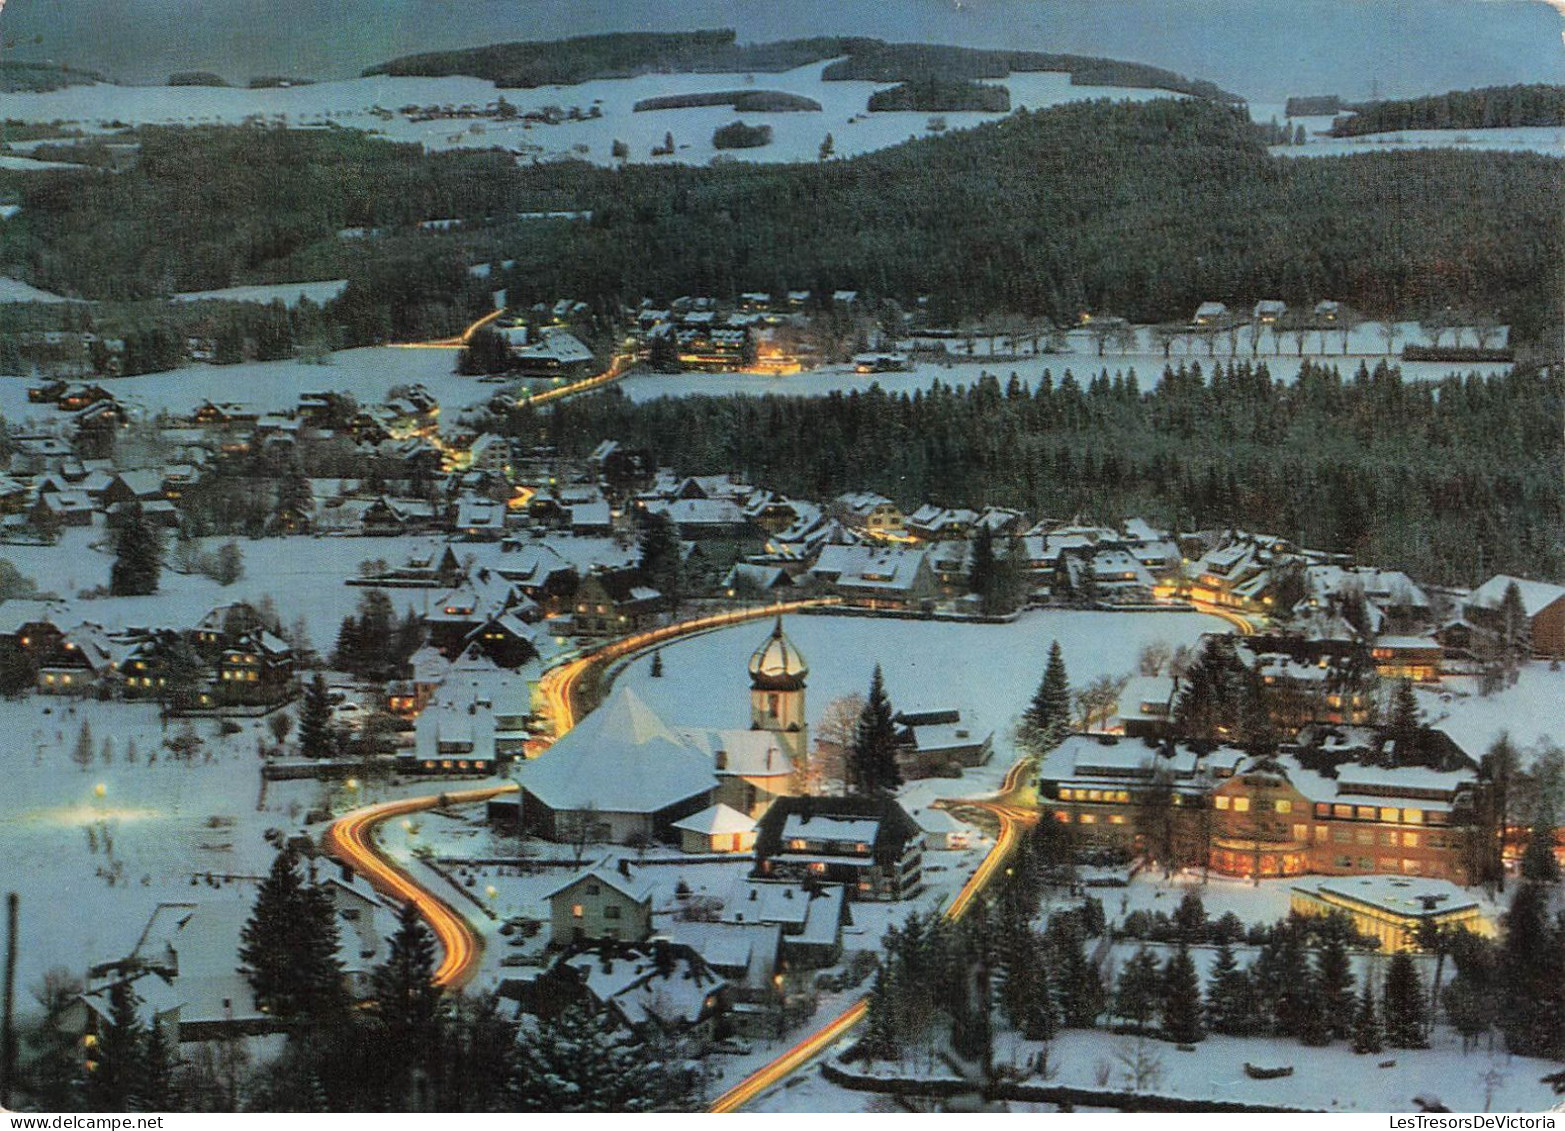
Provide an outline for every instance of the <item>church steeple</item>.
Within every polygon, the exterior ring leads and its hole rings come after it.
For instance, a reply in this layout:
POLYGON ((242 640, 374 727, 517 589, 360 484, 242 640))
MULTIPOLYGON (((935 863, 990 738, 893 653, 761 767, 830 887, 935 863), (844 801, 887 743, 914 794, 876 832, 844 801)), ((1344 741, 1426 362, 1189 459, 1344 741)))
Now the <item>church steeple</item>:
POLYGON ((807 753, 807 718, 805 712, 805 690, 809 667, 802 654, 785 633, 779 616, 772 631, 751 656, 748 666, 751 685, 751 707, 752 729, 775 732, 790 756, 797 761, 807 753))

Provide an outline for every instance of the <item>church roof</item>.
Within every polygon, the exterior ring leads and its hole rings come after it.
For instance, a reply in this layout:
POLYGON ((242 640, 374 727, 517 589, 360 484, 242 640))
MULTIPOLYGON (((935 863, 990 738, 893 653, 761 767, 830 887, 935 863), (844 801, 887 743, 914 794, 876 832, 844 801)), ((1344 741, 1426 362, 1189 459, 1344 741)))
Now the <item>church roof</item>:
POLYGON ((605 812, 654 813, 677 803, 711 791, 716 784, 710 757, 668 728, 652 709, 629 689, 621 689, 536 759, 521 767, 521 788, 554 811, 594 808, 605 812))
POLYGON ((778 617, 772 633, 752 655, 748 670, 754 687, 769 690, 798 690, 803 688, 809 669, 802 655, 783 630, 781 617, 778 617))

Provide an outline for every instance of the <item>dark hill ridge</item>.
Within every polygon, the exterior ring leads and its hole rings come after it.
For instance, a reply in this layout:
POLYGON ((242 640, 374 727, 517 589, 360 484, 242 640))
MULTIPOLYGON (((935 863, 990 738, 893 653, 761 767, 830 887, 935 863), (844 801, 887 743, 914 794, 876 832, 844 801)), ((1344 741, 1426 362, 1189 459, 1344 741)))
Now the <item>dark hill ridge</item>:
POLYGON ((1014 72, 1059 71, 1069 73, 1074 84, 1153 88, 1220 101, 1241 101, 1213 84, 1149 65, 1080 55, 982 49, 917 43, 891 43, 863 37, 825 37, 740 45, 732 28, 688 32, 607 34, 548 41, 523 41, 401 57, 366 69, 364 75, 467 76, 489 80, 502 87, 529 87, 552 84, 567 85, 600 78, 620 78, 655 72, 776 72, 834 58, 821 75, 826 81, 863 80, 882 82, 947 81, 1003 78, 1014 72))

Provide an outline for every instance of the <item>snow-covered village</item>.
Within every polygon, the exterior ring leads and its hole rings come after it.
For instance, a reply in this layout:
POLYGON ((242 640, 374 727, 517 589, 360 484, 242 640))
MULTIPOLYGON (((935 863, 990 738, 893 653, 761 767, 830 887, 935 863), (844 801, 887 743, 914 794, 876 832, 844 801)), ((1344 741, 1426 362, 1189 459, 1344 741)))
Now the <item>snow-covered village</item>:
POLYGON ((1290 56, 1275 25, 1328 34, 1279 3, 1246 32, 1197 0, 1160 0, 1149 12, 1261 45, 1252 64, 1045 1, 1029 23, 1007 4, 802 4, 784 18, 660 5, 568 22, 517 5, 503 28, 464 14, 428 40, 409 0, 357 38, 330 20, 245 36, 246 4, 222 0, 200 28, 100 25, 86 2, 10 2, 0 63, 0 887, 5 906, 0 1108, 25 1112, 826 1112, 1539 1113, 1565 1103, 1565 626, 1560 15, 1541 2, 1330 1, 1344 59, 1290 56))

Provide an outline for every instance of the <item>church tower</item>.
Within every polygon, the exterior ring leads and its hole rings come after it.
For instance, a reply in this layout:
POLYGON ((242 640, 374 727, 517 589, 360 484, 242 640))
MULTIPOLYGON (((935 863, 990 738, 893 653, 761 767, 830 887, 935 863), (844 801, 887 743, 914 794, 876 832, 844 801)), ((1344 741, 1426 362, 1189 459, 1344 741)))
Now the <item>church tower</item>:
POLYGON ((750 658, 748 668, 751 684, 751 729, 777 732, 782 746, 797 764, 808 754, 808 727, 805 709, 805 693, 808 665, 792 641, 785 634, 779 616, 772 632, 750 658))

